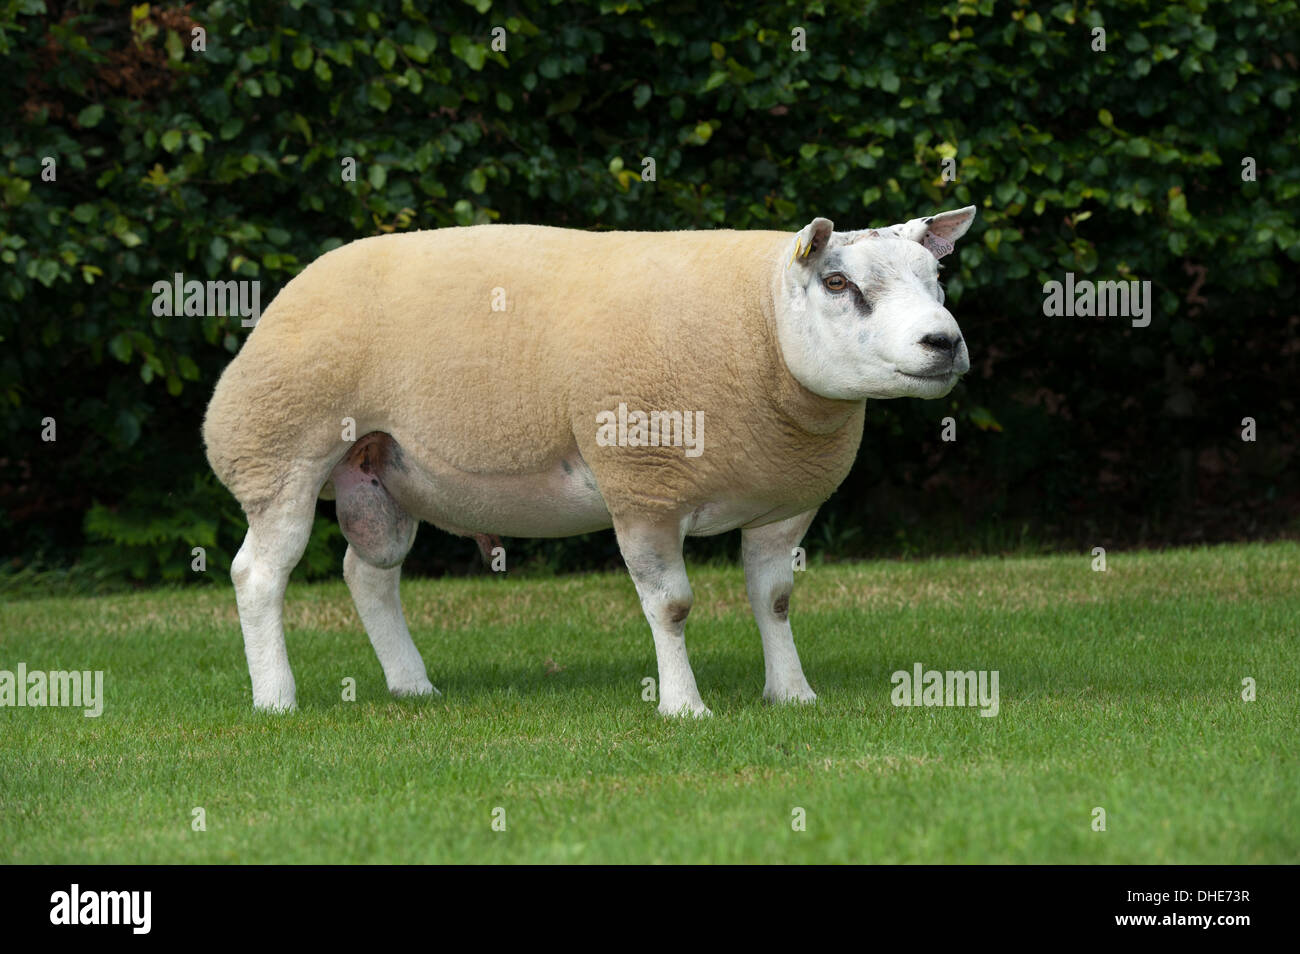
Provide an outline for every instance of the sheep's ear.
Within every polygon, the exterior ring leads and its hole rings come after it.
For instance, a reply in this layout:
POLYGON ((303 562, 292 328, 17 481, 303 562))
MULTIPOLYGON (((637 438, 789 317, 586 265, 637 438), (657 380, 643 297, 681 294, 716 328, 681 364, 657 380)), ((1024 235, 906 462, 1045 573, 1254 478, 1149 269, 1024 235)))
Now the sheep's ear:
POLYGON ((884 228, 861 230, 842 234, 841 244, 849 244, 866 239, 884 236, 904 239, 922 244, 938 259, 954 251, 955 242, 966 233, 976 214, 976 206, 969 206, 964 208, 941 213, 933 216, 917 218, 884 228))
POLYGON ((833 222, 819 216, 797 233, 792 243, 791 254, 787 267, 797 261, 808 262, 814 259, 829 245, 833 232, 833 222))
POLYGON ((963 236, 969 228, 976 214, 976 206, 969 206, 964 208, 941 213, 928 217, 915 219, 897 227, 905 238, 918 242, 924 246, 938 259, 954 251, 955 242, 963 236))
POLYGON ((960 209, 941 213, 928 220, 927 235, 922 237, 922 243, 927 245, 939 257, 952 251, 955 242, 967 232, 976 215, 977 208, 973 205, 960 209), (946 245, 947 250, 941 253, 932 248, 932 243, 946 245))

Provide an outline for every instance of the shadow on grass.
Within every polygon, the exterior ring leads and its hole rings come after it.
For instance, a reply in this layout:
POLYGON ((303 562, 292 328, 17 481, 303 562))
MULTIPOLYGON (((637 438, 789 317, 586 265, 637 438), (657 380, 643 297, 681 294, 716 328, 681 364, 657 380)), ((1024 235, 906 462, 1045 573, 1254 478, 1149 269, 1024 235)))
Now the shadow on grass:
MULTIPOLYGON (((560 696, 584 697, 606 703, 624 698, 629 705, 642 704, 643 680, 658 677, 654 659, 649 655, 639 658, 630 655, 625 661, 572 661, 548 672, 544 665, 485 662, 432 664, 428 674, 442 697, 396 700, 409 704, 474 705, 500 701, 504 695, 520 700, 560 696)), ((1185 670, 1175 683, 1165 676, 1134 671, 1121 661, 1095 662, 1087 669, 1062 656, 1057 663, 1035 658, 1016 661, 999 669, 999 689, 1003 704, 1037 698, 1117 700, 1129 705, 1136 697, 1220 690, 1221 686, 1193 670, 1185 670)), ((699 653, 693 665, 701 696, 709 707, 762 702, 764 671, 761 651, 699 653)), ((821 698, 871 698, 887 705, 894 687, 892 673, 912 666, 876 658, 862 666, 845 657, 821 659, 806 654, 803 664, 810 683, 821 698)), ((299 704, 304 707, 327 708, 342 704, 337 682, 313 667, 298 673, 299 704)), ((358 700, 373 702, 392 700, 377 664, 371 660, 356 676, 358 700)), ((978 668, 958 661, 948 666, 926 661, 925 669, 978 668)), ((942 654, 931 652, 932 661, 942 654)), ((925 652, 915 657, 924 662, 925 652)))

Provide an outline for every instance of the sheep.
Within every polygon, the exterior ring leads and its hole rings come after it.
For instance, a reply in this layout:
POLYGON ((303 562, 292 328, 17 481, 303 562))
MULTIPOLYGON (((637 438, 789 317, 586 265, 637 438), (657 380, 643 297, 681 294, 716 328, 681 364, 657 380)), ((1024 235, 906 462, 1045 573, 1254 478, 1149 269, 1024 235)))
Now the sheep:
POLYGON ((393 696, 437 694, 406 625, 399 596, 400 567, 421 521, 464 536, 560 537, 613 528, 654 639, 661 714, 708 716, 688 660, 683 629, 694 599, 681 553, 684 537, 741 530, 746 587, 765 653, 765 700, 801 704, 817 699, 803 672, 788 618, 793 553, 820 506, 848 474, 862 439, 866 399, 944 397, 969 368, 968 348, 944 301, 937 262, 970 227, 974 206, 881 228, 838 233, 820 216, 799 231, 592 232, 525 225, 491 225, 388 234, 353 241, 318 258, 283 288, 220 378, 202 425, 208 463, 245 510, 249 529, 231 567, 256 709, 294 709, 295 685, 285 646, 281 612, 287 580, 308 542, 317 498, 334 498, 345 539, 344 576, 393 696))

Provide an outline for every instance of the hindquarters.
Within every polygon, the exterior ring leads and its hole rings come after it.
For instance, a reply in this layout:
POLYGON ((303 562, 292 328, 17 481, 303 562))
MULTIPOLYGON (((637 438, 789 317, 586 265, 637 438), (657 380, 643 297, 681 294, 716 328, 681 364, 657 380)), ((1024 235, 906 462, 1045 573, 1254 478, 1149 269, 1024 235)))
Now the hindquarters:
POLYGON ((202 431, 206 455, 215 475, 239 502, 250 517, 279 501, 287 494, 302 496, 314 501, 331 468, 348 448, 340 417, 309 380, 298 375, 282 361, 270 361, 258 354, 252 339, 221 376, 205 415, 202 431))

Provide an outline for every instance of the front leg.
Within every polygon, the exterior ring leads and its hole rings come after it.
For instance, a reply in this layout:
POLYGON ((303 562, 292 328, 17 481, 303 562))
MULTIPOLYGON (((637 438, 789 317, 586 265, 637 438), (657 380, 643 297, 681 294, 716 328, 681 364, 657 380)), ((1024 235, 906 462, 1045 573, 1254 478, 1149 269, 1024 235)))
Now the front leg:
POLYGON ((635 585, 655 642, 658 670, 659 711, 661 715, 679 715, 708 716, 712 714, 700 697, 688 659, 684 639, 684 626, 693 602, 693 595, 682 558, 683 527, 678 521, 666 522, 659 520, 615 520, 615 530, 622 554, 635 585))
POLYGON ((814 702, 817 697, 805 678, 794 642, 788 616, 789 602, 793 586, 792 551, 799 543, 816 513, 815 509, 784 521, 742 531, 742 551, 748 597, 760 631, 765 659, 765 681, 764 698, 770 702, 814 702))

